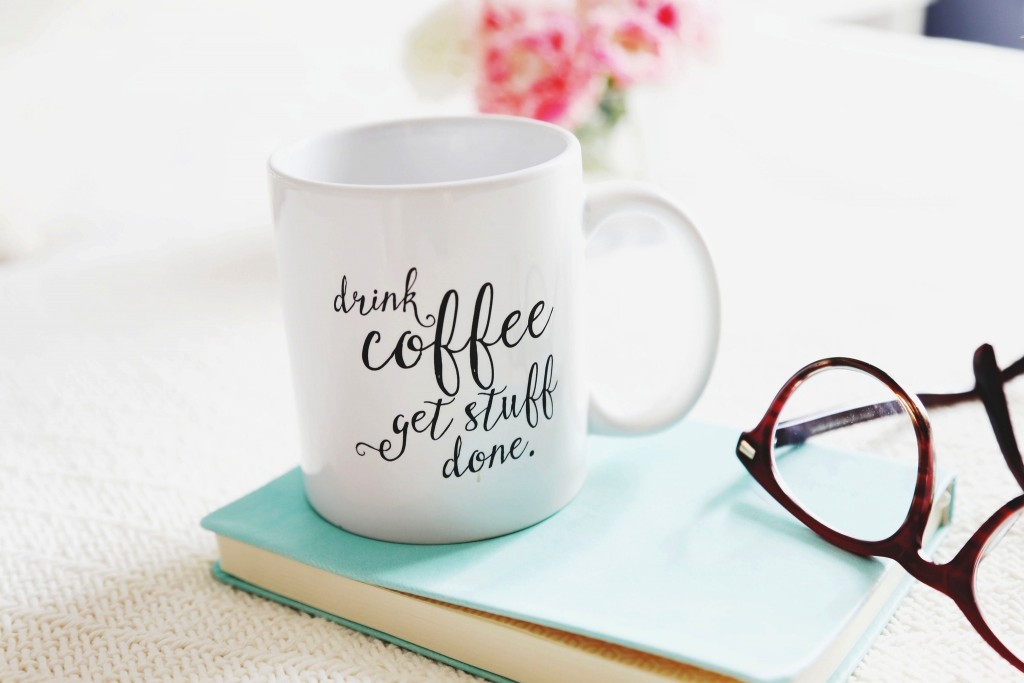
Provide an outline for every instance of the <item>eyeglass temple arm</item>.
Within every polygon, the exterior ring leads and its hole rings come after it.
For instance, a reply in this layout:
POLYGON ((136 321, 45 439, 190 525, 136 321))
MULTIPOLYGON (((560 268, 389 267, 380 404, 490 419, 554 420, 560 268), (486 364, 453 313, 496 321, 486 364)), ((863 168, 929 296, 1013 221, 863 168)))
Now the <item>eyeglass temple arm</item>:
MULTIPOLYGON (((798 444, 813 436, 844 427, 896 414, 902 410, 897 400, 845 410, 815 418, 790 420, 780 424, 775 433, 775 447, 798 444)), ((923 405, 928 408, 948 406, 979 397, 979 387, 965 392, 949 393, 917 394, 923 405)), ((995 378, 1000 393, 1004 382, 1024 373, 1024 357, 999 372, 992 352, 992 363, 995 368, 995 378)), ((1004 439, 1007 433, 1013 442, 1013 450, 1016 462, 1021 463, 1021 456, 1015 445, 1004 398, 1002 403, 1006 427, 997 427, 993 424, 998 439, 1004 439)), ((1024 488, 1024 464, 1016 467, 1011 464, 1011 470, 1024 488)), ((991 353, 991 346, 985 345, 976 352, 976 358, 986 346, 991 353)), ((985 403, 991 419, 993 412, 985 403)), ((1004 447, 1004 457, 1010 458, 1004 447)), ((1000 440, 1000 447, 1005 444, 1000 440)))
POLYGON ((1001 373, 991 345, 985 344, 977 349, 974 356, 974 368, 976 380, 976 391, 982 400, 1001 451, 1009 469, 1020 486, 1024 489, 1024 465, 1014 433, 1003 386, 1006 373, 1017 366, 1024 367, 1024 359, 1008 367, 1006 371, 1001 373))

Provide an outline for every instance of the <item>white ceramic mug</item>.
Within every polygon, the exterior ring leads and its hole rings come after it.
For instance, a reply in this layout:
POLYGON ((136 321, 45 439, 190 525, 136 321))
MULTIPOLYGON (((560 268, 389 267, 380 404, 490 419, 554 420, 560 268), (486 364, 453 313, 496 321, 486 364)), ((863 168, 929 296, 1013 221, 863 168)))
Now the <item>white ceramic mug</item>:
POLYGON ((671 424, 689 410, 707 381, 716 349, 719 323, 718 292, 711 260, 695 227, 675 204, 649 188, 633 184, 605 184, 584 195, 579 142, 571 133, 552 125, 515 117, 477 116, 399 121, 330 132, 295 143, 273 154, 269 164, 284 310, 297 401, 305 488, 312 507, 330 522, 357 534, 397 542, 444 543, 482 539, 522 529, 555 513, 574 497, 586 477, 586 429, 608 432, 646 431, 671 424), (625 421, 588 402, 581 319, 585 237, 618 212, 644 212, 681 231, 698 257, 709 316, 693 325, 703 348, 687 377, 677 378, 675 395, 639 423, 625 421))

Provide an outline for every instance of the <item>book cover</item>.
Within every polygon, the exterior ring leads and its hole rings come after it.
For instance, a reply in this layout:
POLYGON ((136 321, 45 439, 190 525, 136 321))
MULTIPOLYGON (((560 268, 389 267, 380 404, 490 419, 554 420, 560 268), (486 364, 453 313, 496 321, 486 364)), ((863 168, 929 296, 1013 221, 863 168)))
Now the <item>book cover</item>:
MULTIPOLYGON (((297 469, 204 518, 203 526, 221 536, 363 583, 584 636, 749 681, 825 680, 846 674, 887 619, 911 579, 888 560, 856 557, 830 546, 786 513, 751 479, 733 455, 737 431, 687 421, 665 432, 646 437, 590 437, 588 480, 578 497, 558 514, 526 530, 498 538, 464 544, 423 546, 387 543, 352 535, 323 521, 306 503, 297 469)), ((832 479, 830 496, 858 495, 857 514, 871 517, 875 498, 882 510, 908 475, 900 465, 880 460, 869 482, 850 477, 832 479)), ((344 623, 479 674, 487 671, 336 615, 344 623)), ((220 579, 316 613, 314 609, 220 572, 220 579)), ((821 448, 822 462, 833 468, 844 459, 863 457, 821 448)), ((951 480, 940 477, 938 491, 948 489, 951 480)))

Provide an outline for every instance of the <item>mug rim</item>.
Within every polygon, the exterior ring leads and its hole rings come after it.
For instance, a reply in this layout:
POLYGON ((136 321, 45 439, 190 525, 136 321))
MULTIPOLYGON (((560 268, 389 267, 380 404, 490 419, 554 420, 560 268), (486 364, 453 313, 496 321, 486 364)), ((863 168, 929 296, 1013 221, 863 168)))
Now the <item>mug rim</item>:
POLYGON ((438 190, 506 185, 523 181, 542 175, 574 154, 577 159, 581 159, 580 143, 573 133, 558 125, 525 117, 493 114, 459 115, 396 118, 382 121, 341 126, 319 131, 280 146, 268 157, 267 170, 272 179, 299 187, 315 189, 367 192, 403 192, 423 190, 438 190), (348 183, 317 180, 284 170, 285 160, 288 155, 299 149, 342 133, 351 134, 409 125, 422 126, 465 123, 475 121, 490 121, 507 123, 525 129, 533 128, 555 133, 565 142, 565 146, 555 154, 537 163, 509 171, 454 180, 408 183, 348 183))

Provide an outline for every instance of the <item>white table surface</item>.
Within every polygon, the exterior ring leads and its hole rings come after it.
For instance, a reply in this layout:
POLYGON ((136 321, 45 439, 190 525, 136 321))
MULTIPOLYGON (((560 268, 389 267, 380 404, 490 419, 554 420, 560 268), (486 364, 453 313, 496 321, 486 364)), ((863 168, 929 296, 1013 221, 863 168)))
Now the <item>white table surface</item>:
MULTIPOLYGON (((467 101, 420 102, 400 74, 400 39, 422 10, 387 2, 387 11, 355 11, 343 3, 304 3, 277 8, 269 3, 30 3, 24 0, 0 5, 0 244, 20 254, 0 269, 0 678, 135 678, 139 676, 468 680, 468 676, 331 624, 226 589, 209 578, 213 539, 196 526, 201 515, 297 463, 295 430, 262 163, 278 143, 324 126, 417 113, 467 110, 467 101)), ((646 151, 648 176, 685 204, 706 235, 718 267, 724 310, 721 348, 714 374, 693 417, 741 427, 755 423, 780 383, 807 361, 839 353, 873 361, 918 391, 968 388, 973 347, 991 341, 1004 364, 1024 354, 1022 161, 1024 157, 1024 54, 841 26, 804 26, 727 15, 717 53, 671 88, 642 94, 634 104, 646 151)), ((1015 678, 942 596, 915 588, 855 674, 855 680, 989 681, 1015 678)), ((977 525, 1015 492, 980 409, 968 406, 935 414, 938 458, 960 475, 956 526, 942 552, 947 558, 977 525)), ((670 275, 603 261, 622 280, 669 295, 670 275)), ((1010 401, 1024 415, 1024 387, 1014 387, 1010 401)))

